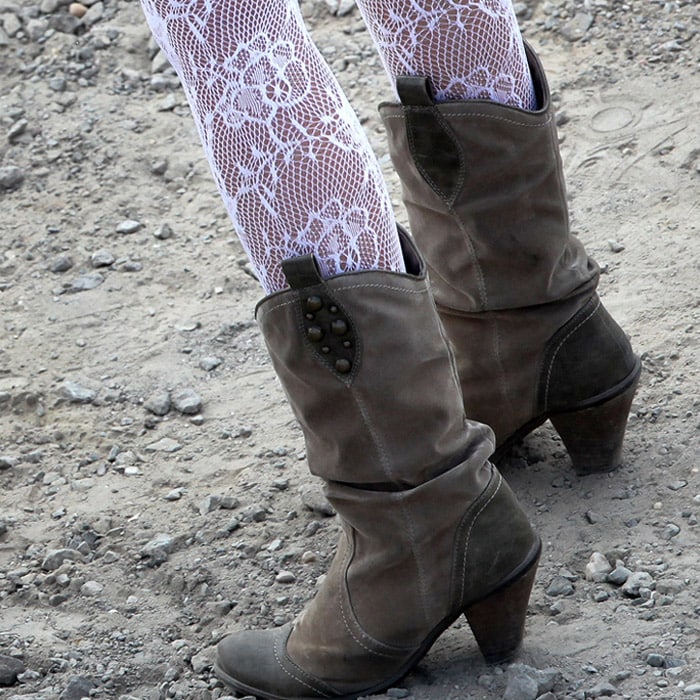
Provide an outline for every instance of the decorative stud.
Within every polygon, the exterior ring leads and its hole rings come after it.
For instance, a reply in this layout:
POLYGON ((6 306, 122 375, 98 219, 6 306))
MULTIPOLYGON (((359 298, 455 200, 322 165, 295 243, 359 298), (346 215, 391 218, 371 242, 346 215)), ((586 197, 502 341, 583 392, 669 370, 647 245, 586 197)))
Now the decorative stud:
POLYGON ((307 298, 306 303, 306 309, 311 312, 319 311, 323 306, 323 302, 320 296, 312 295, 307 298))
POLYGON ((348 326, 346 321, 342 319, 336 319, 331 322, 331 329, 332 333, 338 336, 345 335, 348 331, 348 326))
POLYGON ((323 330, 318 326, 312 326, 307 329, 307 336, 310 341, 315 342, 320 342, 323 337, 323 330))
POLYGON ((350 372, 352 366, 350 361, 341 357, 340 359, 336 360, 335 364, 335 368, 338 372, 342 374, 346 374, 350 372))

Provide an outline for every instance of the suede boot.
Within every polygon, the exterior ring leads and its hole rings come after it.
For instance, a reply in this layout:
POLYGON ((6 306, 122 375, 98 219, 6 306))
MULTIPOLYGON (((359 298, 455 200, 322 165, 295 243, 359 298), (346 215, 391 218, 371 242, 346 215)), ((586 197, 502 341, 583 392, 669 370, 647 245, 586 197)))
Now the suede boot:
POLYGON ((216 670, 220 678, 237 691, 275 700, 352 699, 390 687, 416 665, 440 634, 464 613, 484 656, 493 662, 509 659, 519 644, 541 544, 511 491, 488 458, 494 447, 490 428, 466 421, 455 369, 428 286, 423 266, 412 244, 402 235, 408 273, 402 274, 379 271, 351 273, 322 280, 313 256, 291 259, 282 265, 292 289, 271 295, 260 303, 256 313, 276 371, 304 432, 310 469, 325 481, 327 497, 339 514, 343 532, 331 567, 314 599, 294 622, 276 630, 235 632, 219 643, 216 670))
POLYGON ((492 427, 497 439, 496 462, 509 446, 549 418, 559 433, 579 474, 611 470, 619 465, 626 422, 640 372, 640 364, 623 332, 607 312, 596 293, 600 270, 570 230, 561 161, 550 94, 541 64, 530 47, 526 46, 540 110, 530 112, 482 100, 434 103, 426 77, 400 77, 396 82, 401 104, 382 104, 379 109, 387 131, 391 157, 401 180, 412 233, 427 262, 435 301, 455 353, 467 415, 492 427))

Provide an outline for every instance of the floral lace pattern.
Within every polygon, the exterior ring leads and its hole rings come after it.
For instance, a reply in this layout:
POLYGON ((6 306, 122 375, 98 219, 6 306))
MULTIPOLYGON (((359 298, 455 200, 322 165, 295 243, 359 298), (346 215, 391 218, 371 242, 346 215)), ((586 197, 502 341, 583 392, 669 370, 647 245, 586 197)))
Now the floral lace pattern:
POLYGON ((141 0, 152 33, 180 77, 220 193, 244 247, 267 294, 288 287, 279 263, 287 258, 314 252, 325 276, 362 269, 404 270, 391 204, 379 166, 356 115, 306 31, 296 0, 269 0, 265 2, 218 0, 141 0))
POLYGON ((465 99, 484 99, 525 109, 534 109, 536 104, 531 78, 517 21, 511 0, 356 0, 393 83, 398 75, 424 75, 430 77, 438 101, 465 99))
MULTIPOLYGON (((279 263, 287 258, 314 252, 325 276, 363 269, 404 270, 404 266, 389 196, 378 164, 361 125, 336 80, 306 31, 297 0, 140 0, 155 38, 181 79, 217 186, 243 245, 267 294, 288 287, 279 263)), ((430 75, 438 100, 482 98, 527 108, 533 104, 532 85, 511 0, 357 0, 389 75, 430 75)))

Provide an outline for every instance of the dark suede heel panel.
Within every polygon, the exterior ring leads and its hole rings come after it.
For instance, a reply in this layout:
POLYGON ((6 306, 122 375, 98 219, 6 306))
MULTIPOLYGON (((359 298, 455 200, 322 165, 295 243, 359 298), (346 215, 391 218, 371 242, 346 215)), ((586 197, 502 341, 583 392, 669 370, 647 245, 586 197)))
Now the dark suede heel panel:
POLYGON ((546 347, 538 391, 538 413, 553 413, 583 408, 610 397, 612 389, 619 386, 623 390, 626 378, 636 376, 638 361, 625 334, 602 305, 597 295, 593 295, 583 308, 552 337, 546 347))

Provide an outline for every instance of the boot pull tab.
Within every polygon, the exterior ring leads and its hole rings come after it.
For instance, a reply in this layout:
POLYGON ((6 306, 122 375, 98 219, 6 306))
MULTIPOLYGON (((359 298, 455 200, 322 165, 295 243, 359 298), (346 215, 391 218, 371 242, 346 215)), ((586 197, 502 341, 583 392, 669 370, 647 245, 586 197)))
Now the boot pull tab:
POLYGON ((359 339, 353 322, 340 303, 334 297, 329 286, 324 283, 317 260, 314 255, 309 254, 285 260, 281 262, 282 269, 292 290, 298 293, 301 318, 306 341, 319 361, 347 386, 351 383, 358 369, 359 359, 359 339))
POLYGON ((399 76, 396 82, 397 92, 403 108, 407 135, 407 144, 417 168, 429 186, 450 206, 462 185, 464 176, 461 146, 439 109, 432 96, 428 78, 423 76, 399 76))
POLYGON ((397 94, 403 106, 433 106, 434 102, 430 88, 428 78, 424 76, 398 76, 396 82, 397 94))
POLYGON ((317 260, 313 254, 308 254, 301 256, 288 259, 281 262, 282 270, 289 284, 291 289, 297 290, 322 284, 323 282, 317 260))

